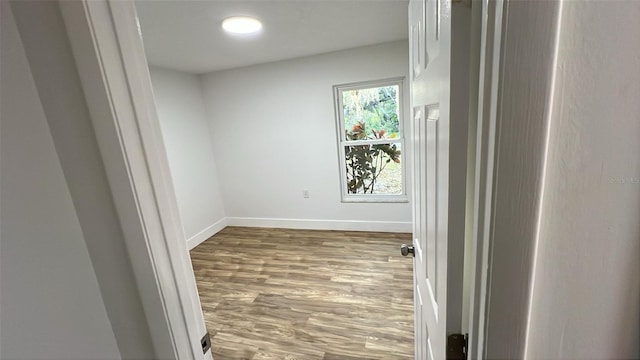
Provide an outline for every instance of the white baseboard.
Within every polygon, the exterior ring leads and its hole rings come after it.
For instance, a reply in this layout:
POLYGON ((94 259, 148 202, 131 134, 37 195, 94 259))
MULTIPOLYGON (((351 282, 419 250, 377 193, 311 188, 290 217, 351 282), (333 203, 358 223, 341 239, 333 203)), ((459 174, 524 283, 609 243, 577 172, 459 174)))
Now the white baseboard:
POLYGON ((190 250, 203 242, 223 229, 227 226, 227 218, 222 218, 222 219, 211 225, 192 237, 187 240, 188 249, 190 250))
POLYGON ((227 226, 261 227, 272 228, 306 229, 313 230, 331 230, 354 231, 396 232, 408 233, 412 232, 412 222, 406 222, 367 221, 349 220, 288 219, 280 218, 258 218, 236 217, 227 217, 227 226))
POLYGON ((412 222, 363 221, 357 220, 335 220, 311 219, 260 218, 236 217, 225 217, 188 239, 187 243, 189 251, 220 231, 227 226, 252 227, 278 228, 297 229, 320 230, 361 231, 412 233, 412 222))

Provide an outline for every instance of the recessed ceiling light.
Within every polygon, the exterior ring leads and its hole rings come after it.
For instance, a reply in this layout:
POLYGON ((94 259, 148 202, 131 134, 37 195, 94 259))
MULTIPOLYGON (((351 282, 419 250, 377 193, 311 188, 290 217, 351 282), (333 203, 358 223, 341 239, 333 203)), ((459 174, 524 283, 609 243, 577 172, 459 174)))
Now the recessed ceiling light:
POLYGON ((224 30, 230 33, 237 34, 252 34, 260 32, 262 29, 262 25, 260 21, 255 18, 242 16, 243 17, 230 17, 226 19, 222 22, 222 26, 224 30))

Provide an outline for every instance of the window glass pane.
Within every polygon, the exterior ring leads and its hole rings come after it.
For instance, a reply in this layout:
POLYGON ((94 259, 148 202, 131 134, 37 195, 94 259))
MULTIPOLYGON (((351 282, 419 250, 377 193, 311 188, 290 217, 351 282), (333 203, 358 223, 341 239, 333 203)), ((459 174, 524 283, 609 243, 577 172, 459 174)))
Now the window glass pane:
POLYGON ((390 86, 374 87, 365 89, 349 90, 342 91, 343 114, 345 133, 345 140, 382 139, 392 139, 398 137, 399 129, 398 99, 399 85, 392 85, 390 86))
POLYGON ((377 144, 373 145, 369 144, 352 146, 345 146, 346 174, 347 194, 371 194, 400 195, 403 193, 402 184, 401 143, 397 142, 393 142, 385 144, 377 144))

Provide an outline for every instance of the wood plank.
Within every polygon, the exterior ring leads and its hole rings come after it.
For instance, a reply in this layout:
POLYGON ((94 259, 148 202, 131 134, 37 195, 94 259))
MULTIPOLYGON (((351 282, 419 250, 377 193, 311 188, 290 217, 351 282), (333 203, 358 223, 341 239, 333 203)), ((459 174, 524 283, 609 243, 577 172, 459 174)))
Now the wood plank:
POLYGON ((213 355, 216 360, 228 359, 413 359, 413 296, 412 259, 399 256, 399 245, 411 242, 411 234, 228 227, 190 251, 207 327, 211 334, 213 355))

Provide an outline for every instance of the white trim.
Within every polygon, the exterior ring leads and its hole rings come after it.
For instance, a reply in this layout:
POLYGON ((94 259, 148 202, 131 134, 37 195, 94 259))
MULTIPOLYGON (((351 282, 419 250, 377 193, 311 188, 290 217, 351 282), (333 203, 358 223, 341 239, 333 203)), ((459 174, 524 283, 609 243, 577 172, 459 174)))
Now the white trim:
POLYGON ((139 30, 134 3, 129 1, 86 0, 75 2, 61 2, 61 7, 91 116, 96 136, 130 257, 149 326, 156 359, 188 359, 199 360, 212 359, 211 351, 203 355, 200 340, 206 330, 187 247, 182 228, 152 92, 148 67, 139 30))
POLYGON ((474 206, 474 238, 472 251, 474 255, 472 259, 473 287, 471 294, 470 324, 468 350, 469 360, 484 359, 484 355, 486 311, 488 299, 488 292, 489 245, 492 205, 493 180, 495 151, 496 115, 499 81, 500 52, 502 37, 502 13, 504 4, 502 0, 482 0, 482 20, 480 65, 478 94, 476 160, 474 206))
MULTIPOLYGON (((463 308, 461 333, 469 333, 469 344, 471 340, 471 336, 478 334, 472 330, 472 316, 474 307, 472 294, 475 281, 475 269, 472 264, 476 255, 474 224, 475 213, 477 209, 476 204, 476 186, 477 168, 478 116, 479 112, 478 100, 480 96, 480 88, 481 58, 484 53, 481 51, 483 35, 483 10, 486 11, 483 3, 479 0, 471 9, 471 16, 469 44, 470 56, 469 67, 469 106, 468 113, 469 121, 467 145, 467 169, 473 168, 472 172, 467 170, 465 224, 464 267, 463 284, 463 308)), ((471 353, 467 348, 467 354, 471 353)))
POLYGON ((546 127, 544 130, 544 145, 543 160, 539 194, 541 194, 536 215, 537 219, 534 244, 529 294, 529 298, 524 345, 524 358, 528 359, 528 351, 531 328, 530 329, 531 321, 532 307, 536 281, 536 270, 541 229, 544 204, 544 196, 545 190, 549 148, 549 144, 551 129, 551 124, 553 117, 558 115, 553 113, 556 86, 560 40, 562 20, 563 2, 558 5, 558 11, 554 41, 553 58, 552 63, 551 80, 549 84, 549 96, 548 112, 546 118, 546 127))
POLYGON ((412 222, 372 221, 346 220, 308 219, 278 218, 261 218, 239 217, 225 217, 188 239, 187 243, 189 251, 219 232, 228 226, 249 227, 281 228, 288 229, 319 230, 354 231, 365 231, 399 233, 410 233, 412 230, 412 222))
POLYGON ((405 103, 405 76, 346 84, 333 85, 335 118, 336 124, 339 174, 340 178, 341 201, 346 203, 369 202, 408 202, 407 177, 407 167, 406 163, 409 158, 404 140, 406 132, 404 125, 405 103), (345 127, 343 115, 342 92, 384 86, 398 86, 398 116, 399 126, 398 137, 393 139, 351 140, 345 139, 345 127), (399 143, 402 151, 401 171, 402 177, 402 193, 397 195, 381 194, 349 194, 347 190, 347 185, 345 169, 345 147, 350 146, 380 144, 392 144, 399 143))
POLYGON ((348 220, 310 219, 276 218, 261 218, 239 217, 227 217, 227 226, 255 227, 278 228, 297 229, 320 230, 362 231, 387 232, 396 232, 411 233, 412 229, 412 222, 370 221, 348 220))
MULTIPOLYGON (((484 104, 490 106, 489 113, 481 114, 481 120, 488 123, 483 126, 484 155, 477 158, 486 162, 486 173, 477 181, 481 184, 477 236, 480 262, 477 266, 475 295, 479 295, 479 331, 476 344, 470 343, 471 359, 524 358, 532 276, 533 272, 538 215, 543 178, 551 93, 559 16, 561 5, 557 2, 523 2, 511 0, 487 1, 494 6, 494 24, 488 24, 494 31, 490 89, 481 89, 485 97, 484 104)), ((485 71, 490 68, 485 63, 485 71)))
POLYGON ((383 144, 390 144, 397 143, 401 142, 402 137, 398 137, 398 138, 389 139, 385 138, 383 139, 351 140, 344 140, 341 145, 344 147, 347 146, 372 145, 383 144))
POLYGON ((349 194, 351 195, 341 200, 342 203, 408 203, 409 199, 408 195, 387 195, 381 194, 374 197, 370 195, 360 194, 349 194))
POLYGON ((394 85, 404 81, 406 77, 402 76, 397 76, 399 77, 394 77, 382 79, 356 82, 341 84, 334 85, 334 88, 339 88, 342 90, 352 90, 365 89, 373 87, 381 87, 390 85, 394 85))
POLYGON ((191 250, 203 242, 216 234, 227 226, 227 218, 225 217, 214 223, 188 239, 187 242, 188 249, 191 250))

